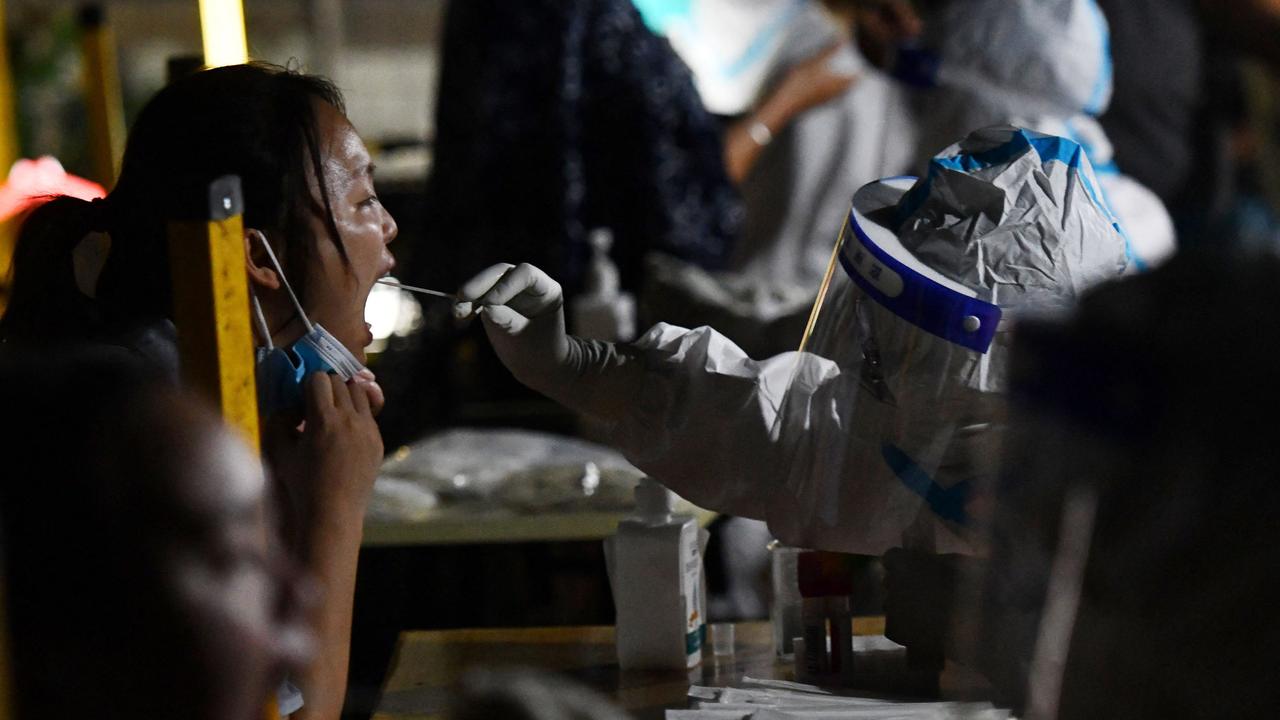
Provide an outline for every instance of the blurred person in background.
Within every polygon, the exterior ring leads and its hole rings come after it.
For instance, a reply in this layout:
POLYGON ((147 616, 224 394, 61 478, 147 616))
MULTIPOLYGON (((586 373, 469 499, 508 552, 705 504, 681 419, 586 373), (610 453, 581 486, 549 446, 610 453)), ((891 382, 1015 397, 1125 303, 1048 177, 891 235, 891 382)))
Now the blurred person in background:
POLYGON ((748 219, 729 272, 713 273, 658 257, 643 302, 652 318, 716 326, 755 358, 795 347, 829 259, 832 241, 816 229, 843 215, 852 192, 872 178, 902 174, 925 164, 938 150, 979 127, 1009 123, 1072 139, 1084 145, 1131 247, 1136 270, 1162 262, 1175 248, 1174 224, 1158 198, 1116 166, 1108 139, 1095 118, 1110 101, 1112 79, 1107 24, 1093 0, 1027 0, 1020 2, 957 0, 913 4, 891 0, 837 4, 865 51, 890 74, 881 73, 850 45, 814 54, 813 48, 836 38, 835 23, 815 2, 707 0, 690 4, 684 16, 661 15, 665 31, 693 69, 708 108, 743 114, 726 134, 726 162, 743 187, 748 219))
POLYGON ((957 137, 987 124, 1010 123, 1078 141, 1085 149, 1097 173, 1103 191, 1127 239, 1135 270, 1153 267, 1171 255, 1176 248, 1175 226, 1157 195, 1125 173, 1116 160, 1109 139, 1096 117, 1107 109, 1113 95, 1112 63, 1108 25, 1095 0, 947 0, 930 4, 923 16, 923 32, 917 41, 919 51, 932 59, 921 74, 916 67, 906 67, 921 86, 914 99, 921 129, 920 163, 957 137))
POLYGON ((718 124, 702 107, 687 70, 664 41, 648 30, 629 0, 530 0, 514 6, 500 0, 450 2, 445 21, 433 167, 428 185, 426 235, 446 240, 446 247, 403 272, 407 283, 417 279, 429 287, 455 287, 487 265, 514 257, 530 257, 561 274, 569 298, 579 291, 590 255, 589 231, 608 227, 614 234, 613 254, 624 290, 640 287, 643 256, 658 249, 702 266, 721 268, 730 254, 742 219, 738 198, 723 169, 718 124))
POLYGON ((724 272, 711 272, 663 254, 652 257, 642 303, 646 320, 714 326, 755 358, 795 349, 835 244, 834 222, 846 212, 853 193, 865 183, 909 170, 917 143, 908 94, 890 78, 867 61, 850 39, 850 30, 815 0, 696 0, 675 11, 659 0, 636 2, 652 26, 667 36, 691 69, 705 106, 725 121, 725 164, 743 196, 745 218, 741 236, 724 272))
POLYGON ((1269 74, 1269 87, 1254 90, 1262 96, 1275 97, 1275 70, 1280 67, 1280 3, 1273 0, 1097 0, 1110 23, 1115 64, 1115 96, 1110 109, 1099 118, 1115 146, 1117 162, 1138 181, 1152 189, 1172 211, 1182 244, 1219 244, 1225 238, 1242 238, 1250 234, 1276 234, 1277 182, 1271 178, 1258 193, 1256 165, 1267 166, 1275 162, 1260 151, 1280 133, 1274 125, 1248 128, 1252 138, 1242 138, 1242 60, 1257 64, 1256 73, 1269 74), (1265 207, 1262 230, 1256 231, 1258 211, 1265 207))
POLYGON ((63 718, 256 720, 284 676, 302 671, 316 648, 305 615, 315 589, 298 562, 283 552, 261 462, 201 404, 116 354, 77 351, 55 356, 10 357, 0 365, 0 453, 7 467, 0 485, 0 538, 17 717, 63 718))
MULTIPOLYGON (((665 41, 647 29, 630 0, 462 0, 449 3, 445 11, 431 168, 427 182, 422 235, 437 240, 430 248, 412 251, 396 275, 405 282, 430 288, 455 288, 484 267, 514 258, 528 258, 558 273, 570 300, 584 291, 593 255, 590 239, 598 229, 612 233, 610 256, 622 291, 636 294, 645 277, 644 256, 657 249, 699 267, 722 268, 731 254, 742 223, 741 201, 724 168, 720 123, 703 108, 687 70, 665 41)), ((411 442, 428 429, 452 423, 475 423, 474 407, 486 421, 572 432, 573 420, 546 411, 537 398, 509 378, 478 332, 456 329, 443 306, 426 303, 424 340, 383 361, 398 397, 413 398, 394 407, 382 422, 389 443, 411 442)))

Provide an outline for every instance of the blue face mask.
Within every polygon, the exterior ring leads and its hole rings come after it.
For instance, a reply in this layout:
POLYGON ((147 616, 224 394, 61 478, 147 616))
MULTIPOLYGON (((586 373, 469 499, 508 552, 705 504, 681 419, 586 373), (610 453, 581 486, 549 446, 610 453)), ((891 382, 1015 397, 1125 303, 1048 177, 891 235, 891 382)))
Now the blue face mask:
POLYGON ((258 233, 270 260, 307 330, 305 335, 286 348, 277 348, 272 344, 270 332, 256 295, 250 292, 255 319, 265 344, 256 350, 256 378, 260 414, 266 417, 282 410, 296 410, 302 406, 302 385, 308 376, 317 372, 335 374, 347 381, 366 368, 335 337, 318 324, 311 323, 287 280, 279 263, 265 237, 258 233))

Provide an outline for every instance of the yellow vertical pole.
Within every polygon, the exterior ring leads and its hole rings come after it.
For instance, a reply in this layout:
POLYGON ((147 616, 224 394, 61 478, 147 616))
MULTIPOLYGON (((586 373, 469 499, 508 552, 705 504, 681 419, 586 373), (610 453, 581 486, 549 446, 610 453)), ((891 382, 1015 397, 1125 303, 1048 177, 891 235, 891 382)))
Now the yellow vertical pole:
MULTIPOLYGON (((187 207, 174 208, 175 216, 167 229, 179 353, 184 383, 209 400, 230 427, 234 428, 256 450, 260 450, 253 335, 250 324, 250 311, 243 228, 243 199, 239 177, 225 176, 193 191, 187 207)), ((273 697, 262 711, 265 720, 278 720, 279 714, 273 697)))
POLYGON ((179 209, 179 215, 169 226, 169 249, 174 298, 174 312, 184 383, 213 403, 228 424, 236 429, 253 448, 258 449, 258 421, 254 366, 254 346, 251 328, 242 218, 243 204, 239 177, 225 176, 207 186, 189 208, 179 209))
MULTIPOLYGON (((5 6, 4 0, 0 0, 0 182, 4 182, 7 178, 10 169, 19 156, 19 149, 13 87, 7 43, 7 32, 5 6)), ((8 294, 9 272, 17 223, 11 220, 6 222, 0 222, 0 315, 3 314, 8 294)))
POLYGON ((89 131, 89 146, 92 163, 93 179, 110 190, 116 179, 125 141, 125 124, 114 37, 110 26, 105 20, 103 8, 99 5, 86 5, 81 9, 80 18, 84 91, 89 131))
POLYGON ((210 68, 248 62, 248 56, 246 35, 242 0, 199 0, 199 5, 205 66, 210 68))

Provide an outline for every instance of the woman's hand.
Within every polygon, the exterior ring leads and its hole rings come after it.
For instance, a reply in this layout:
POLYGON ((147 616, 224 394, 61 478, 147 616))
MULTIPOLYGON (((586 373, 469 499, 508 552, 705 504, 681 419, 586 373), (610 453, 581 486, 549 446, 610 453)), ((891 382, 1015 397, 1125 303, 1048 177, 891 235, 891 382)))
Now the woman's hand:
POLYGON ((565 331, 564 302, 561 286, 540 269, 528 264, 499 264, 486 269, 465 284, 458 293, 459 302, 455 307, 455 315, 460 318, 479 315, 492 345, 505 366, 524 384, 547 395, 565 380, 571 343, 565 331))
POLYGON ((382 389, 376 380, 375 374, 366 367, 353 377, 352 382, 362 386, 366 390, 373 415, 376 416, 380 414, 385 404, 385 397, 382 389))
POLYGON ((375 396, 380 398, 381 392, 374 381, 343 381, 339 376, 316 373, 307 379, 305 386, 305 418, 301 433, 301 451, 312 471, 313 512, 321 510, 320 505, 326 502, 356 503, 362 508, 370 492, 383 458, 383 444, 374 416, 373 403, 375 396))
POLYGON ((299 680, 305 696, 305 708, 293 717, 303 720, 333 720, 339 716, 345 694, 356 567, 367 501, 383 457, 383 444, 373 415, 382 392, 370 378, 345 382, 336 375, 316 373, 307 378, 304 387, 304 419, 300 427, 272 427, 265 448, 293 506, 288 520, 293 526, 298 555, 322 587, 324 602, 311 613, 311 622, 320 645, 315 662, 299 680))
POLYGON ((311 536, 318 534, 314 524, 318 514, 349 515, 362 510, 383 457, 381 437, 373 416, 382 403, 382 391, 371 375, 344 382, 336 375, 315 373, 304 380, 302 416, 280 413, 265 420, 263 450, 282 495, 282 511, 287 536, 298 554, 305 556, 311 536))

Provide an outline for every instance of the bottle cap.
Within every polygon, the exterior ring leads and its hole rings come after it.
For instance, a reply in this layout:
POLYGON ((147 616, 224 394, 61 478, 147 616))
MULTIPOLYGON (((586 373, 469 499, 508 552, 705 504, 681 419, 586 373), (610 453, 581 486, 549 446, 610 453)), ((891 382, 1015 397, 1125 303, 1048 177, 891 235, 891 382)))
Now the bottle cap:
POLYGON ((653 479, 646 477, 641 479, 635 490, 636 514, 642 516, 665 516, 673 513, 675 504, 675 494, 653 479))
POLYGON ((585 294, 607 300, 611 300, 617 297, 620 291, 620 282, 619 273, 609 254, 613 243, 613 233, 609 228, 601 227, 591 231, 588 237, 588 241, 592 249, 592 259, 587 269, 584 284, 585 294))
POLYGON ((606 254, 610 252, 613 242, 613 235, 612 230, 606 227, 600 227, 594 229, 589 233, 588 242, 595 252, 604 253, 606 254))

